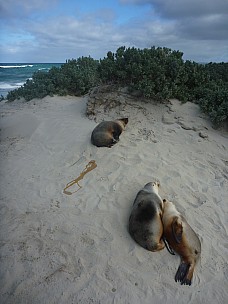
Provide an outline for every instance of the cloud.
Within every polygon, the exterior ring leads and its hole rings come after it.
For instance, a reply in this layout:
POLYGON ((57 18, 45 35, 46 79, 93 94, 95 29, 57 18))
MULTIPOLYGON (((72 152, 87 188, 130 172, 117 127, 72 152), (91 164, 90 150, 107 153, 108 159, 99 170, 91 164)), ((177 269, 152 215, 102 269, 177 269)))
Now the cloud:
POLYGON ((41 24, 37 22, 30 24, 30 29, 33 34, 40 43, 41 44, 57 46, 66 44, 66 45, 74 47, 79 47, 87 45, 91 47, 93 45, 97 46, 97 43, 104 44, 105 42, 109 42, 113 40, 115 36, 114 33, 114 29, 111 23, 105 22, 97 22, 96 18, 89 17, 87 18, 77 18, 71 17, 63 16, 49 20, 45 23, 41 24))
MULTIPOLYGON (((30 17, 35 8, 46 11, 49 4, 54 5, 56 0, 48 1, 44 0, 38 1, 33 0, 29 1, 19 1, 23 8, 21 11, 26 17, 8 18, 3 24, 2 29, 7 29, 1 40, 1 57, 10 62, 18 61, 23 62, 63 62, 67 59, 90 55, 95 59, 103 58, 109 50, 114 52, 120 46, 144 48, 154 46, 163 46, 178 50, 183 51, 186 59, 191 59, 197 61, 228 61, 228 39, 227 35, 228 21, 224 3, 219 0, 216 1, 217 7, 212 14, 212 7, 215 8, 214 1, 207 0, 208 6, 202 0, 197 6, 195 0, 188 1, 150 0, 139 1, 135 0, 124 0, 120 1, 126 5, 135 4, 140 5, 151 4, 151 8, 144 13, 128 20, 117 22, 118 13, 113 9, 99 9, 82 14, 78 10, 76 14, 66 15, 64 11, 60 14, 50 14, 47 19, 42 16, 34 18, 30 17), (205 10, 201 9, 203 2, 205 10), (190 3, 196 4, 191 8, 190 3)), ((15 8, 10 11, 8 4, 14 2, 11 0, 7 0, 8 12, 16 12, 15 8)))
POLYGON ((118 0, 124 4, 139 4, 137 5, 151 4, 152 8, 163 17, 168 18, 183 18, 193 16, 201 16, 211 14, 221 14, 228 13, 228 1, 222 0, 178 0, 172 1, 174 0, 118 0))
POLYGON ((160 20, 174 21, 175 23, 176 33, 179 38, 187 38, 199 40, 201 39, 206 40, 217 40, 228 39, 228 1, 220 0, 174 0, 120 0, 121 3, 130 4, 137 4, 139 5, 150 4, 154 14, 160 17, 160 20))
POLYGON ((0 18, 6 19, 11 18, 18 18, 23 16, 23 17, 27 16, 32 13, 36 13, 39 10, 48 10, 56 4, 58 0, 19 0, 21 1, 10 0, 4 1, 6 0, 0 0, 0 18))
POLYGON ((152 0, 149 1, 162 16, 166 18, 175 18, 182 19, 186 17, 193 17, 211 15, 218 14, 222 14, 226 11, 227 13, 228 7, 228 2, 223 0, 200 0, 202 1, 196 0, 174 0, 176 1, 168 0, 152 0))
POLYGON ((227 40, 227 44, 228 42, 228 16, 222 15, 215 14, 211 15, 194 18, 190 17, 180 21, 177 24, 178 32, 181 37, 184 37, 197 40, 215 40, 213 41, 222 40, 227 40))
MULTIPOLYGON (((107 16, 103 10, 98 13, 94 13, 75 17, 69 16, 64 16, 53 17, 41 22, 37 20, 24 19, 20 21, 16 31, 14 28, 14 34, 7 44, 4 43, 0 49, 1 57, 8 58, 12 58, 17 53, 20 58, 19 60, 23 62, 27 61, 36 62, 64 62, 65 59, 76 58, 80 56, 91 56, 98 59, 105 56, 109 50, 116 50, 119 46, 124 44, 125 42, 124 36, 119 29, 117 29, 112 21, 113 15, 109 10, 109 16, 112 18, 106 18, 107 16), (30 43, 27 38, 27 37, 30 37, 30 43)), ((15 61, 13 60, 7 59, 6 61, 15 61)))

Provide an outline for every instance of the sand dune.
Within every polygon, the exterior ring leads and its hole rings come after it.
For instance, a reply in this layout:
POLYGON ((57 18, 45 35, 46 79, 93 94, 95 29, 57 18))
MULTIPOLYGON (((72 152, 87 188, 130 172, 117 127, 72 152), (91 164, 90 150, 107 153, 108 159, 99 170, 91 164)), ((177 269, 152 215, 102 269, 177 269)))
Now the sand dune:
POLYGON ((0 123, 1 133, 1 168, 0 191, 1 221, 0 302, 5 303, 143 303, 226 303, 228 298, 227 280, 228 274, 227 212, 228 208, 228 134, 220 130, 214 130, 208 120, 201 114, 197 105, 190 103, 182 104, 174 99, 167 104, 145 103, 135 100, 131 104, 125 100, 116 107, 105 112, 102 108, 96 113, 96 122, 85 117, 87 98, 58 97, 40 99, 26 103, 0 104, 1 119, 0 123), (180 261, 177 255, 171 256, 166 249, 155 253, 147 251, 136 244, 131 238, 127 230, 130 211, 137 192, 148 182, 156 179, 161 183, 160 195, 173 201, 199 236, 202 247, 201 260, 194 275, 192 287, 182 286, 173 280, 180 261), (90 135, 97 122, 128 116, 129 122, 125 131, 121 134, 119 143, 111 148, 98 148, 90 144, 90 135), (79 182, 81 189, 75 184, 67 190, 78 191, 69 196, 63 192, 67 184, 77 178, 91 160, 96 162, 97 167, 85 174, 79 182))

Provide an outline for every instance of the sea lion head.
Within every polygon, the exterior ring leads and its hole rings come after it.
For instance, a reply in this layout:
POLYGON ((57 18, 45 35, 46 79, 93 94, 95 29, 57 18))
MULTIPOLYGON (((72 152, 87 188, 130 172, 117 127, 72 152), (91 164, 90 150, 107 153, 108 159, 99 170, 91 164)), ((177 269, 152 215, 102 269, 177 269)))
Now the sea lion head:
POLYGON ((163 221, 167 223, 172 219, 175 217, 180 217, 181 215, 176 208, 173 202, 170 201, 166 199, 163 199, 163 221))
POLYGON ((116 122, 120 124, 123 129, 124 129, 128 122, 128 118, 119 118, 121 119, 117 119, 116 122))
POLYGON ((177 212, 176 208, 173 202, 170 201, 166 199, 163 199, 163 203, 164 209, 168 212, 170 212, 172 209, 174 212, 174 209, 176 213, 177 212))
POLYGON ((158 194, 158 190, 160 186, 160 183, 157 181, 153 181, 155 182, 150 182, 145 185, 144 188, 146 190, 149 192, 156 192, 154 193, 158 194))

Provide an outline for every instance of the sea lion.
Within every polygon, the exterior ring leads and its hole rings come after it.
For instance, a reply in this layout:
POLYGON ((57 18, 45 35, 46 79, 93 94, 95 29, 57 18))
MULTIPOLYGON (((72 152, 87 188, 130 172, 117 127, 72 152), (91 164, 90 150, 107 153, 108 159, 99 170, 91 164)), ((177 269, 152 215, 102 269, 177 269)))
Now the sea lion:
POLYGON ((145 185, 143 189, 139 191, 135 199, 129 220, 129 232, 132 238, 140 245, 146 249, 153 252, 161 250, 165 247, 165 245, 162 239, 163 231, 162 218, 163 202, 161 198, 158 193, 158 189, 160 185, 159 182, 150 182, 145 185))
POLYGON ((91 136, 91 140, 92 144, 98 147, 111 147, 119 141, 119 137, 122 132, 125 128, 128 122, 128 118, 122 118, 114 121, 104 121, 97 125, 93 131, 91 136))
POLYGON ((166 199, 163 200, 164 206, 162 219, 163 227, 163 235, 165 242, 167 241, 169 245, 181 258, 181 262, 175 276, 175 282, 180 281, 182 286, 184 284, 191 286, 194 269, 198 260, 199 260, 201 252, 201 244, 199 238, 183 216, 178 212, 174 204, 166 199))

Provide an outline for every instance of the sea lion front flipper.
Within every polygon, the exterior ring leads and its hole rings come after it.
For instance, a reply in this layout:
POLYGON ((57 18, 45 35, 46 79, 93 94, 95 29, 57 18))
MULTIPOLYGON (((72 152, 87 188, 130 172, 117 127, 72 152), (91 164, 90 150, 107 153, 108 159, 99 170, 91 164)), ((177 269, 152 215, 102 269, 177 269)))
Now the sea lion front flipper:
POLYGON ((117 142, 113 137, 109 145, 108 144, 108 148, 112 148, 113 145, 117 143, 117 142))
POLYGON ((173 219, 172 226, 172 230, 173 236, 175 240, 179 245, 182 239, 183 227, 181 222, 180 221, 178 217, 176 217, 173 219))
POLYGON ((180 262, 182 263, 180 264, 175 276, 175 281, 177 281, 175 282, 180 281, 182 286, 182 284, 191 285, 191 281, 189 282, 187 282, 186 277, 187 276, 190 265, 184 262, 180 262))
POLYGON ((113 132, 113 139, 116 143, 117 142, 119 141, 119 137, 120 133, 118 132, 113 132))
POLYGON ((175 255, 174 251, 173 250, 170 246, 167 240, 163 237, 163 240, 168 251, 171 255, 175 255))

